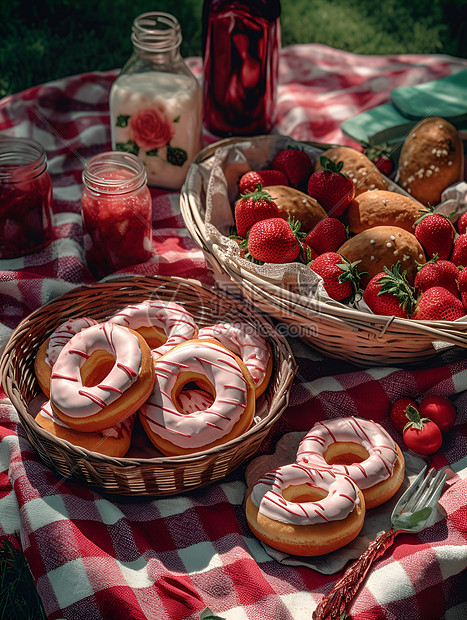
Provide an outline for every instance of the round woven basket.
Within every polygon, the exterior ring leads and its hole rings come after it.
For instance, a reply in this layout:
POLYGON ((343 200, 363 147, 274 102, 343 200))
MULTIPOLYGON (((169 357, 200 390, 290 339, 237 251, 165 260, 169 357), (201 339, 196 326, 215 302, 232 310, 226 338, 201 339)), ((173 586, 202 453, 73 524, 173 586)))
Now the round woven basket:
POLYGON ((159 496, 172 495, 204 486, 223 478, 256 452, 271 427, 287 407, 291 385, 296 372, 296 364, 287 342, 260 313, 246 307, 242 302, 231 295, 195 281, 178 278, 154 277, 121 279, 79 287, 46 304, 21 322, 13 333, 0 361, 0 378, 3 388, 18 412, 29 439, 43 461, 63 476, 90 485, 108 493, 137 496, 159 496), (257 400, 254 426, 242 436, 223 445, 188 456, 162 456, 113 458, 89 451, 57 438, 43 429, 36 423, 30 410, 33 400, 42 395, 33 370, 37 349, 56 327, 68 319, 87 316, 102 321, 128 305, 141 302, 146 299, 158 299, 177 302, 193 314, 199 327, 206 326, 221 320, 225 322, 243 321, 257 327, 266 338, 272 349, 274 368, 267 391, 257 400))
MULTIPOLYGON (((240 149, 249 146, 259 139, 264 140, 265 136, 255 138, 225 139, 210 145, 200 152, 190 168, 181 193, 181 210, 187 229, 204 254, 216 277, 220 279, 227 277, 255 307, 290 326, 292 333, 326 355, 364 366, 409 363, 433 357, 440 349, 455 346, 467 348, 467 317, 456 321, 422 321, 377 315, 311 296, 306 296, 258 274, 246 261, 231 255, 227 257, 220 247, 208 235, 206 229, 206 181, 200 168, 216 154, 217 149, 234 145, 240 149)), ((335 145, 311 142, 301 143, 323 150, 335 145)), ((273 145, 277 137, 268 136, 273 145)))

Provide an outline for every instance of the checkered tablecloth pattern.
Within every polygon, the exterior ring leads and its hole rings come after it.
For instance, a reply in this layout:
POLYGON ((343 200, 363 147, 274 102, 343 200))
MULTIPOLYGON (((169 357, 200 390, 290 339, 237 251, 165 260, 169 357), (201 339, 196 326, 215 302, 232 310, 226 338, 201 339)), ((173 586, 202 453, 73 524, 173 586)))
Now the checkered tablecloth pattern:
MULTIPOLYGON (((217 615, 228 620, 305 620, 340 575, 323 575, 304 567, 287 566, 274 561, 247 529, 243 506, 246 486, 242 467, 219 484, 179 496, 148 500, 108 497, 63 479, 41 463, 5 394, 0 390, 0 534, 24 552, 49 619, 111 619, 195 620, 207 606, 217 615)), ((362 369, 322 356, 299 341, 290 340, 299 366, 288 409, 265 440, 261 453, 272 451, 278 438, 288 431, 307 431, 315 421, 340 415, 359 415, 380 420, 399 442, 386 417, 391 403, 399 397, 436 393, 451 397, 458 410, 457 424, 446 436, 441 450, 430 461, 437 467, 448 467, 453 471, 440 502, 446 517, 417 535, 400 535, 392 548, 375 566, 349 611, 355 620, 386 618, 401 620, 456 619, 466 618, 467 514, 467 360, 464 351, 447 351, 421 366, 362 369)), ((108 94, 117 71, 74 76, 31 89, 0 101, 0 129, 4 134, 33 137, 45 146, 54 187, 56 238, 45 250, 24 258, 0 262, 0 351, 4 347, 16 325, 36 308, 76 286, 94 281, 83 254, 80 215, 81 174, 85 160, 110 148, 108 94)), ((444 56, 359 56, 320 45, 298 45, 281 50, 277 131, 299 140, 353 144, 340 130, 340 123, 360 112, 388 101, 393 88, 439 78, 467 67, 467 61, 444 56)), ((154 259, 121 273, 177 275, 211 281, 204 258, 184 227, 177 194, 153 189, 154 259)), ((193 58, 187 62, 199 77, 201 59, 193 58)), ((206 144, 215 138, 205 133, 206 144)))

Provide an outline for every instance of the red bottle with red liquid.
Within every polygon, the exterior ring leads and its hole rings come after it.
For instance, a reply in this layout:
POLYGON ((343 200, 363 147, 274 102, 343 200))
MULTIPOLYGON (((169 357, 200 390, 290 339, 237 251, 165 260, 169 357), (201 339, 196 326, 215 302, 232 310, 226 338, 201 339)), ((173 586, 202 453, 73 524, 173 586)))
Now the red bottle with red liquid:
POLYGON ((95 275, 100 278, 120 269, 150 260, 152 253, 152 199, 147 184, 147 175, 142 161, 135 155, 121 152, 111 151, 94 156, 88 161, 83 172, 83 180, 84 186, 81 203, 83 226, 83 240, 88 266, 95 275))
POLYGON ((52 182, 47 170, 47 162, 45 152, 42 146, 34 140, 25 138, 0 137, 0 259, 16 258, 42 249, 53 239, 52 218, 52 182))
POLYGON ((254 135, 267 133, 272 129, 275 117, 280 41, 280 0, 205 0, 203 7, 203 116, 206 129, 219 136, 254 135))

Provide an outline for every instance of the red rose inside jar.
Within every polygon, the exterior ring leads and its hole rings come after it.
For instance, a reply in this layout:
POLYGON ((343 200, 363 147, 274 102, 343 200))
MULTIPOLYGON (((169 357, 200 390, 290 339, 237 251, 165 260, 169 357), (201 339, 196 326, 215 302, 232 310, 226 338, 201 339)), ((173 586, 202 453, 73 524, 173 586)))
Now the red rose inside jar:
POLYGON ((81 203, 83 226, 83 241, 88 265, 92 272, 99 278, 126 267, 144 262, 152 257, 152 201, 143 164, 139 158, 129 153, 112 151, 95 156, 87 163, 83 172, 83 180, 84 186, 81 203))
POLYGON ((6 259, 19 257, 43 249, 52 239, 52 182, 47 170, 46 156, 43 147, 33 140, 24 138, 0 137, 0 259, 6 259))

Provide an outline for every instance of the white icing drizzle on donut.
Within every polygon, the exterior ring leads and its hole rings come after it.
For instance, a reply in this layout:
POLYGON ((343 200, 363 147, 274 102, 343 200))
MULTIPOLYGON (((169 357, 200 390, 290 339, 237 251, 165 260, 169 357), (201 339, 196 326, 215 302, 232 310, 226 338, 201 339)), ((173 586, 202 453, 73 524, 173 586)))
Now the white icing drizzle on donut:
POLYGON ((56 361, 60 352, 66 343, 77 333, 93 325, 98 324, 95 320, 84 316, 83 318, 71 319, 63 323, 54 330, 50 336, 46 352, 45 362, 52 368, 56 361))
POLYGON ((227 434, 241 417, 247 405, 247 383, 233 354, 221 346, 211 342, 202 343, 194 342, 173 348, 162 358, 155 361, 156 380, 153 392, 140 410, 152 431, 162 438, 181 448, 201 447, 211 443, 227 434), (179 413, 171 396, 180 374, 186 371, 202 375, 215 387, 216 397, 211 406, 203 410, 190 413, 179 413))
POLYGON ((124 327, 106 322, 92 326, 78 333, 69 340, 60 353, 52 371, 50 397, 53 404, 66 415, 75 418, 81 418, 91 416, 99 412, 118 398, 137 380, 141 366, 141 351, 137 337, 124 327), (93 352, 104 349, 115 357, 115 364, 109 373, 99 385, 90 387, 85 387, 82 382, 80 371, 81 367, 85 361, 93 352))
POLYGON ((257 481, 252 490, 251 498, 261 514, 276 521, 298 525, 310 525, 342 520, 348 516, 360 502, 358 494, 358 488, 353 480, 348 476, 335 473, 329 470, 314 469, 299 463, 294 463, 280 467, 265 474, 257 481), (282 494, 286 488, 305 484, 310 489, 321 489, 328 493, 322 500, 299 502, 286 500, 282 494))
POLYGON ((167 337, 167 341, 160 347, 154 350, 153 356, 158 357, 176 345, 196 337, 197 331, 197 327, 193 315, 180 305, 173 302, 167 302, 160 300, 146 300, 140 303, 128 306, 108 319, 109 322, 125 326, 132 329, 137 330, 142 327, 156 327, 162 329, 165 333, 167 337))
MULTIPOLYGON (((92 432, 103 436, 104 437, 108 437, 121 438, 123 429, 129 430, 132 428, 136 416, 136 412, 127 418, 122 422, 110 428, 92 432)), ((41 416, 52 421, 54 423, 73 432, 79 432, 71 428, 56 415, 52 408, 49 400, 42 405, 39 412, 41 416)))
POLYGON ((355 480, 360 489, 365 489, 369 488, 391 476, 398 457, 395 443, 382 426, 370 420, 352 417, 345 417, 316 423, 301 442, 297 452, 297 461, 311 467, 317 467, 348 475, 355 480), (349 465, 328 464, 323 456, 331 444, 337 442, 348 442, 361 444, 369 454, 368 458, 360 463, 349 465))
POLYGON ((240 357, 250 372, 256 386, 261 384, 265 378, 270 354, 266 341, 260 333, 251 325, 244 323, 218 323, 214 325, 199 329, 198 338, 202 339, 207 338, 215 338, 224 346, 240 357))

